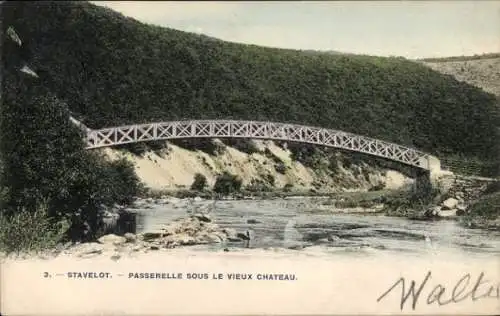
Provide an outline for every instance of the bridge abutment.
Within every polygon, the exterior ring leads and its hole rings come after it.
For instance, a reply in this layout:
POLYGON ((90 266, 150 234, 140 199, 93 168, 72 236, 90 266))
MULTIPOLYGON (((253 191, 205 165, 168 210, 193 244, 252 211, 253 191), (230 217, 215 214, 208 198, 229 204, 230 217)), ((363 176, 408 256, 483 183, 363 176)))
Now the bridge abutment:
POLYGON ((424 194, 431 194, 432 190, 439 188, 439 178, 445 174, 441 169, 441 165, 440 161, 437 157, 433 156, 427 156, 427 169, 420 169, 416 171, 415 180, 415 185, 417 192, 424 194))

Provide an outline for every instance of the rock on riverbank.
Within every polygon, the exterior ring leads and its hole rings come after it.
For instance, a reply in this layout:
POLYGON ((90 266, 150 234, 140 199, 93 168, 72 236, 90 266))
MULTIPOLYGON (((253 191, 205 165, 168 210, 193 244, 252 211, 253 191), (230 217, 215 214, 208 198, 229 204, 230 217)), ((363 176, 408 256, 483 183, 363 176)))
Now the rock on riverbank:
POLYGON ((63 251, 64 253, 74 255, 83 258, 88 258, 100 255, 110 255, 112 259, 119 259, 122 253, 146 252, 164 249, 171 249, 181 246, 198 245, 231 242, 236 242, 245 240, 246 235, 235 231, 234 229, 222 228, 218 225, 213 223, 209 215, 198 213, 185 218, 180 218, 168 224, 156 231, 150 231, 138 234, 127 233, 123 236, 119 236, 112 234, 105 235, 99 238, 97 242, 87 243, 74 245, 63 251))

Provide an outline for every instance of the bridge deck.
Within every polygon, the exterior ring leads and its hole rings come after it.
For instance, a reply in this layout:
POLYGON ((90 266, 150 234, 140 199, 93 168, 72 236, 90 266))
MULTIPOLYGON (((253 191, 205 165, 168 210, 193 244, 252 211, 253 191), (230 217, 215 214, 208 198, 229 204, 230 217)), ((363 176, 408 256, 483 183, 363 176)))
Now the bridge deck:
POLYGON ((223 120, 192 120, 188 121, 174 121, 122 126, 93 130, 87 130, 87 148, 91 149, 145 141, 180 139, 185 138, 244 138, 288 141, 315 144, 324 146, 344 149, 364 153, 389 159, 423 169, 430 170, 429 154, 400 145, 368 137, 331 129, 283 123, 255 121, 223 120))

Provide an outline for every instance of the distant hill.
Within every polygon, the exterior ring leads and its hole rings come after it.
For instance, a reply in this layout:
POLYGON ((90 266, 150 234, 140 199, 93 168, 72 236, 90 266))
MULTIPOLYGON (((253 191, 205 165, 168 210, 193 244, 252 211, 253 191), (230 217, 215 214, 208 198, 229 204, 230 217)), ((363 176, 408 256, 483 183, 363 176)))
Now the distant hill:
POLYGON ((441 58, 425 59, 419 60, 424 64, 441 73, 454 76, 457 80, 466 82, 472 85, 478 86, 487 92, 500 96, 500 53, 496 53, 494 54, 488 54, 472 56, 465 56, 441 58))
POLYGON ((355 55, 350 53, 338 51, 332 50, 303 50, 301 51, 305 53, 316 54, 323 54, 340 55, 355 55))
POLYGON ((279 49, 232 43, 213 39, 209 37, 141 23, 111 10, 84 2, 19 2, 24 14, 14 24, 29 51, 30 66, 46 84, 46 88, 68 103, 74 115, 91 128, 97 128, 125 124, 188 118, 234 118, 294 122, 344 130, 408 145, 442 156, 464 156, 487 160, 497 158, 499 150, 498 134, 499 118, 497 97, 476 87, 439 73, 421 64, 401 58, 390 58, 337 54, 312 54, 296 50, 279 49))
POLYGON ((483 54, 478 54, 470 56, 453 56, 445 57, 431 58, 427 58, 417 59, 420 61, 427 62, 432 63, 430 62, 437 63, 443 62, 460 61, 482 60, 500 58, 500 53, 487 53, 483 54))

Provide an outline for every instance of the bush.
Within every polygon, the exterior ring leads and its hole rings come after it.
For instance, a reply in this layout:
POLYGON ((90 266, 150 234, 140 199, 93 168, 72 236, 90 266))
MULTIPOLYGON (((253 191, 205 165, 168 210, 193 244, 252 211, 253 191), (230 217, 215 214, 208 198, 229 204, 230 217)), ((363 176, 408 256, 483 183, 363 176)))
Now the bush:
POLYGON ((486 194, 494 193, 499 192, 500 192, 500 181, 494 181, 488 185, 483 193, 486 194))
POLYGON ((369 187, 369 191, 379 191, 385 189, 385 185, 384 183, 380 183, 376 185, 375 185, 370 188, 369 187))
POLYGON ((293 187, 293 184, 291 183, 286 183, 283 188, 283 191, 288 192, 290 192, 293 187))
POLYGON ((252 192, 270 192, 272 189, 269 184, 264 183, 262 180, 258 179, 252 179, 249 185, 246 186, 246 190, 252 192))
POLYGON ((106 162, 104 168, 106 168, 107 174, 103 180, 107 181, 111 187, 109 193, 108 200, 104 203, 108 205, 115 203, 126 205, 130 204, 143 188, 135 171, 133 163, 123 158, 110 162, 106 162))
POLYGON ((272 187, 276 186, 275 185, 275 177, 271 174, 267 174, 264 176, 265 182, 266 180, 268 184, 272 187))
POLYGON ((7 253, 26 251, 33 251, 37 252, 53 248, 64 239, 70 225, 68 219, 62 219, 56 222, 48 216, 48 210, 46 206, 42 205, 37 208, 34 212, 29 212, 23 209, 10 215, 0 214, 0 250, 7 253))
POLYGON ((282 162, 278 162, 280 163, 275 164, 275 170, 279 173, 285 175, 286 173, 287 168, 285 164, 282 162))
POLYGON ((194 151, 197 150, 201 150, 209 155, 216 156, 222 154, 226 150, 226 146, 222 143, 214 139, 204 138, 194 138, 192 139, 180 139, 172 140, 171 142, 176 145, 185 149, 194 151))
POLYGON ((238 192, 240 191, 242 185, 242 181, 238 176, 231 174, 227 172, 222 173, 224 174, 219 175, 216 179, 214 186, 214 191, 217 193, 225 194, 226 195, 238 192))
POLYGON ((410 191, 403 190, 399 190, 383 198, 381 202, 385 202, 385 210, 387 215, 392 216, 403 216, 416 219, 429 217, 427 212, 430 207, 438 203, 442 200, 442 192, 436 188, 430 188, 426 191, 420 191, 413 187, 410 191))
POLYGON ((191 190, 202 191, 204 190, 207 184, 207 179, 203 174, 197 173, 194 176, 194 180, 191 186, 191 190))
POLYGON ((223 143, 236 149, 249 155, 260 152, 254 141, 250 139, 232 138, 228 138, 226 139, 222 139, 223 143))
POLYGON ((470 208, 466 217, 472 218, 477 217, 482 217, 486 219, 496 219, 500 214, 500 192, 497 192, 485 195, 473 203, 470 208))

